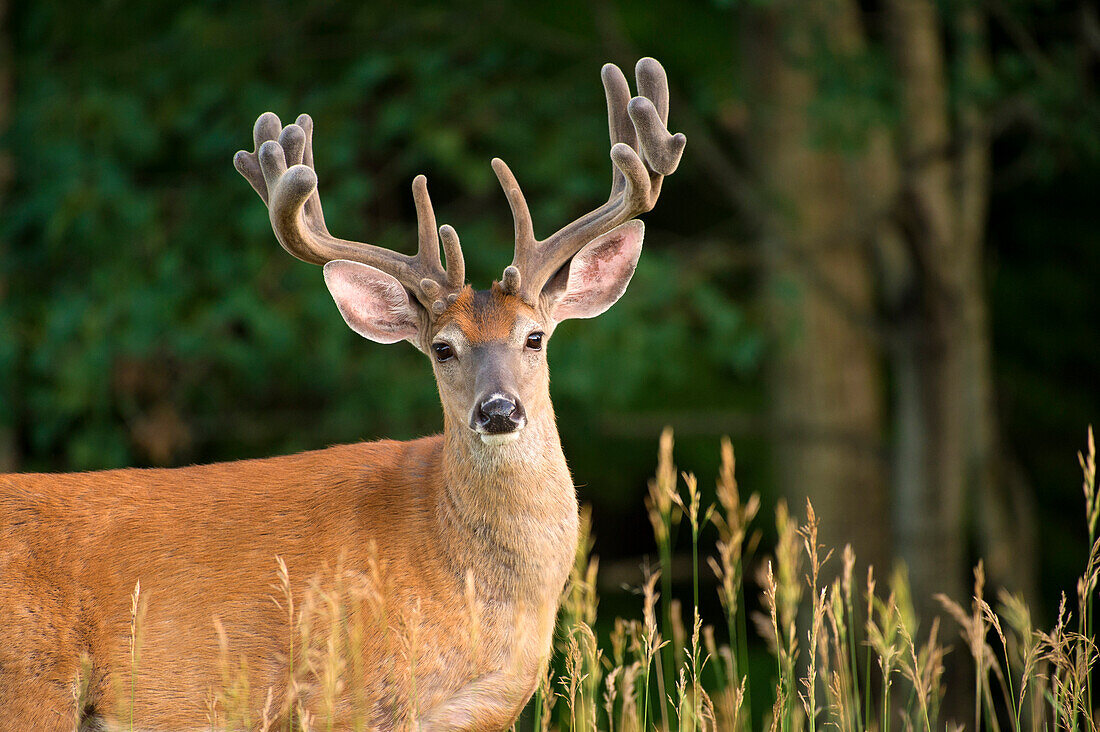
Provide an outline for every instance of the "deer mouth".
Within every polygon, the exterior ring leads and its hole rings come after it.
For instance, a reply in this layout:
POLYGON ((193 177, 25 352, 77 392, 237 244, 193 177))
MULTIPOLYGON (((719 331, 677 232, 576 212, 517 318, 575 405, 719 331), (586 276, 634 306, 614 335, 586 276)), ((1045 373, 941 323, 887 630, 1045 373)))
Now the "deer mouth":
POLYGON ((484 444, 492 446, 500 446, 511 443, 518 439, 519 435, 519 430, 510 432, 494 434, 486 433, 479 433, 479 437, 484 444))

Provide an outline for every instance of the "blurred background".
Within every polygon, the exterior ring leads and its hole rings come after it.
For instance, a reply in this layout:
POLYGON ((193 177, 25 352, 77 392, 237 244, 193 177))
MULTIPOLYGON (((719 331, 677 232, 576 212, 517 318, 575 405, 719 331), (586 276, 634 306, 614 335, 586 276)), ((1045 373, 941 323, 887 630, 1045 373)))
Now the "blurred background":
POLYGON ((409 252, 416 246, 411 178, 426 172, 437 214, 461 234, 471 282, 485 288, 511 258, 511 216, 488 165, 492 155, 506 158, 522 182, 541 236, 605 200, 611 176, 600 64, 655 56, 666 66, 672 87, 671 128, 690 138, 684 159, 647 222, 646 250, 627 296, 603 317, 563 325, 550 346, 553 394, 565 447, 583 500, 592 505, 607 605, 640 603, 616 592, 654 548, 642 500, 663 425, 676 428, 676 461, 712 492, 721 434, 733 437, 742 491, 762 493, 764 526, 781 496, 799 510, 809 495, 823 520, 824 539, 884 568, 899 558, 908 564, 917 608, 927 616, 935 590, 965 596, 971 564, 983 556, 992 582, 1025 592, 1044 621, 1079 573, 1086 553, 1077 452, 1100 411, 1100 231, 1096 212, 1100 181, 1100 14, 1093 2, 1041 0, 747 0, 425 4, 368 2, 4 2, 0 39, 0 468, 21 472, 175 465, 271 455, 379 437, 408 438, 439 430, 442 422, 429 363, 411 347, 364 343, 344 326, 315 267, 293 260, 274 241, 263 205, 230 163, 262 111, 313 115, 321 196, 334 234, 409 252))

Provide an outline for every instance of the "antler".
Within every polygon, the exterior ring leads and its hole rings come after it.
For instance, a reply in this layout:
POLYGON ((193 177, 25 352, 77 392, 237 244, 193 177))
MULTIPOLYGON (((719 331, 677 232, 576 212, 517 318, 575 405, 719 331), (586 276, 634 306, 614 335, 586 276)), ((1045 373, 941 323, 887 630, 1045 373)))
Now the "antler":
POLYGON ((664 68, 654 58, 643 58, 637 62, 635 71, 639 95, 631 98, 628 83, 622 71, 613 64, 606 64, 601 71, 608 107, 613 173, 611 193, 607 203, 569 224, 542 241, 535 240, 532 221, 526 201, 512 172, 501 159, 493 159, 492 165, 508 200, 515 224, 515 252, 512 264, 504 272, 501 286, 534 306, 548 280, 590 241, 637 216, 652 209, 660 193, 663 178, 676 170, 687 140, 682 133, 670 134, 666 126, 669 96, 664 68))
POLYGON ((436 222, 424 175, 419 175, 413 180, 412 188, 418 223, 418 251, 413 257, 379 247, 333 237, 327 230, 318 193, 312 149, 312 119, 304 113, 284 129, 276 114, 268 112, 259 117, 254 128, 255 152, 238 151, 234 158, 234 166, 245 177, 267 205, 273 230, 284 249, 303 261, 321 265, 336 259, 351 260, 372 266, 396 277, 431 313, 440 314, 464 286, 464 262, 457 233, 447 224, 436 230, 436 222), (446 256, 446 270, 440 260, 440 239, 446 256))

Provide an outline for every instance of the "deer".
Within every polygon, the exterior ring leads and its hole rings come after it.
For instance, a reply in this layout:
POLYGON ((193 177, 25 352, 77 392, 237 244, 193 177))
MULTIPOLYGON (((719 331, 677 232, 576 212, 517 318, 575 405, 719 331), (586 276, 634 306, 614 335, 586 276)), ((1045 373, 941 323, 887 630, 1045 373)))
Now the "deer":
POLYGON ((498 158, 491 161, 514 220, 514 260, 486 291, 466 284, 462 250, 454 227, 438 226, 423 174, 412 181, 419 244, 414 256, 331 236, 322 213, 308 114, 285 126, 269 111, 255 122, 253 152, 238 151, 233 163, 266 204, 275 238, 293 257, 323 267, 324 282, 351 331, 380 344, 408 341, 430 359, 443 411, 443 433, 404 442, 386 440, 345 445, 287 456, 181 468, 0 475, 0 730, 54 732, 77 729, 181 730, 213 727, 209 701, 226 654, 250 673, 244 701, 252 711, 251 729, 290 729, 293 714, 320 713, 324 694, 308 684, 293 685, 293 611, 315 579, 338 564, 349 576, 370 577, 386 590, 372 597, 384 627, 358 644, 360 683, 335 684, 328 717, 336 729, 504 730, 514 723, 546 671, 560 599, 578 541, 578 498, 560 441, 549 391, 547 344, 560 321, 598 316, 623 296, 640 257, 644 228, 638 216, 654 208, 664 179, 678 167, 687 138, 667 131, 669 95, 665 71, 655 59, 636 63, 636 97, 619 67, 608 63, 601 71, 608 109, 613 175, 608 201, 542 240, 536 239, 528 204, 510 168, 498 158), (272 596, 279 562, 286 596, 272 596), (140 615, 140 659, 133 644, 140 615))

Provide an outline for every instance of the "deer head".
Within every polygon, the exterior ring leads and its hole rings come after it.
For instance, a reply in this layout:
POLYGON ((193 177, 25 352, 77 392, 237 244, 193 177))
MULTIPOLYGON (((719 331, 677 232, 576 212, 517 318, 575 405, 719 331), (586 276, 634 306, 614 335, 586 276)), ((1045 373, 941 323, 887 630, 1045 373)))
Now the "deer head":
POLYGON ((438 227, 423 174, 414 179, 412 189, 418 220, 418 250, 413 256, 331 236, 324 222, 311 147, 312 121, 306 114, 284 128, 275 114, 264 113, 254 128, 255 152, 238 151, 233 163, 267 204, 272 227, 282 247, 301 260, 323 265, 325 281, 345 321, 357 333, 381 344, 406 340, 431 357, 449 431, 466 428, 485 444, 496 445, 516 440, 530 420, 551 416, 545 346, 558 323, 569 318, 591 318, 605 311, 626 291, 640 254, 644 227, 635 217, 653 208, 665 176, 675 171, 687 140, 667 131, 668 89, 664 70, 656 60, 643 57, 636 66, 638 96, 631 98, 626 78, 617 66, 607 63, 601 72, 608 106, 613 176, 609 201, 542 240, 536 240, 527 203, 509 167, 498 158, 491 162, 511 208, 515 226, 514 260, 488 290, 475 291, 467 283, 459 237, 451 226, 438 227))

